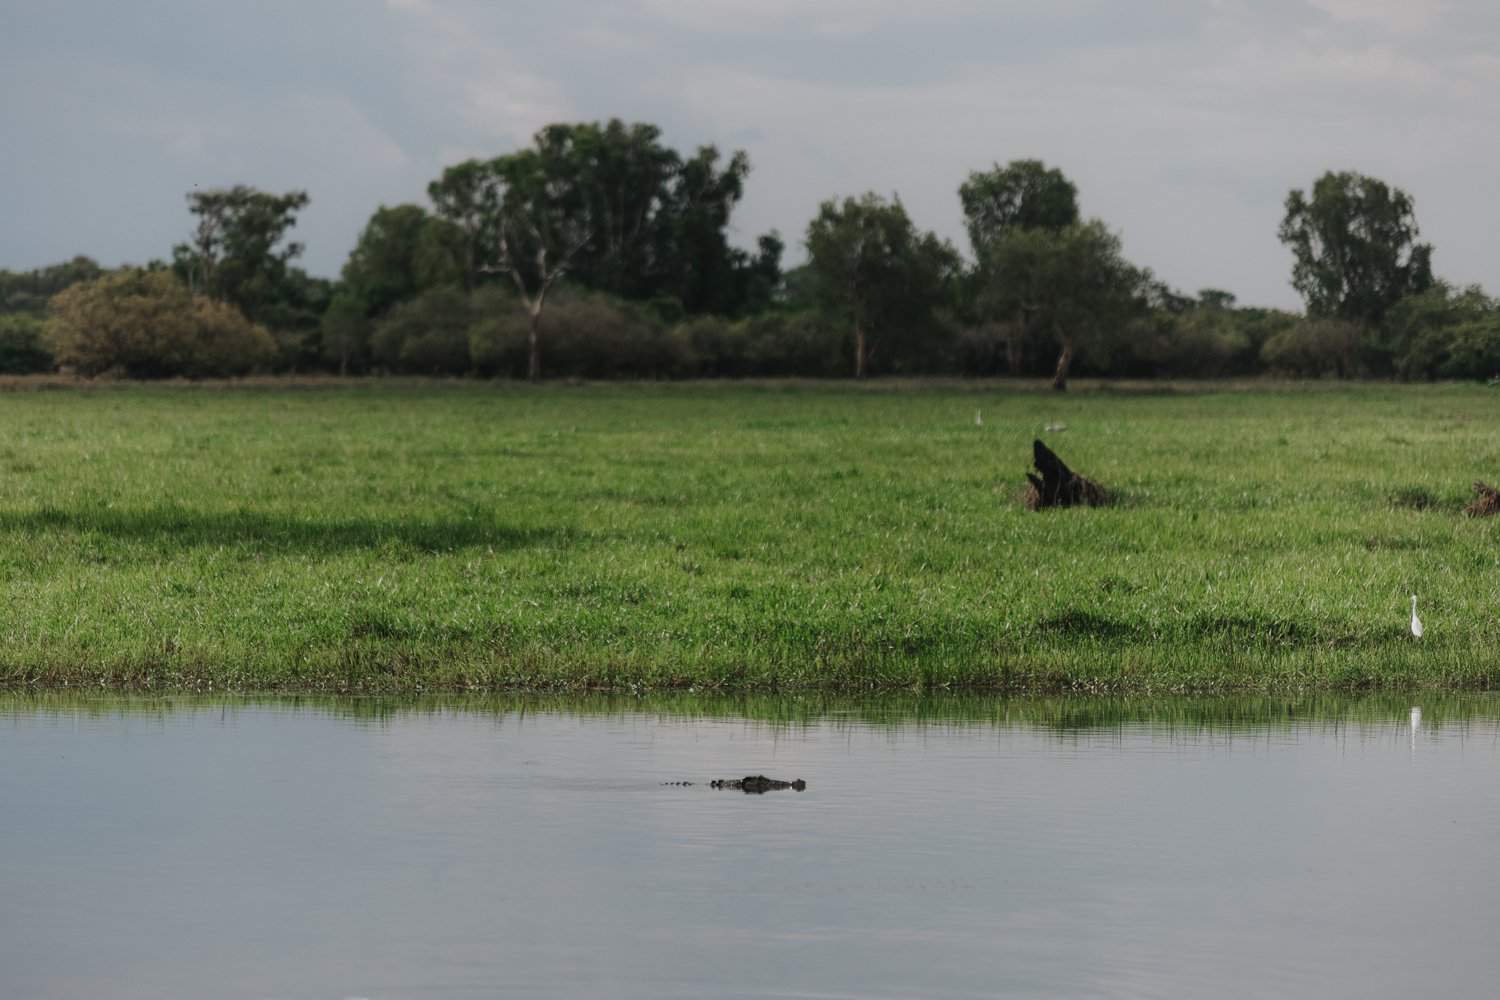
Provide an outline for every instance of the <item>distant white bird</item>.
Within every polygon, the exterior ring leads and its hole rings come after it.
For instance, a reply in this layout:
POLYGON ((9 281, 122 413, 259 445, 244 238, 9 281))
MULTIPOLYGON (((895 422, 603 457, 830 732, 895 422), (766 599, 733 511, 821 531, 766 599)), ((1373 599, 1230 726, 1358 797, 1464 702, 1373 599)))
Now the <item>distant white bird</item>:
POLYGON ((1417 596, 1412 594, 1411 599, 1412 603, 1411 630, 1414 637, 1420 638, 1423 634, 1423 625, 1417 614, 1416 606, 1417 602, 1417 596))
POLYGON ((1413 706, 1410 711, 1410 727, 1414 732, 1420 728, 1422 719, 1422 709, 1418 706, 1413 706))
POLYGON ((980 409, 976 409, 974 420, 975 426, 982 426, 982 414, 980 409))

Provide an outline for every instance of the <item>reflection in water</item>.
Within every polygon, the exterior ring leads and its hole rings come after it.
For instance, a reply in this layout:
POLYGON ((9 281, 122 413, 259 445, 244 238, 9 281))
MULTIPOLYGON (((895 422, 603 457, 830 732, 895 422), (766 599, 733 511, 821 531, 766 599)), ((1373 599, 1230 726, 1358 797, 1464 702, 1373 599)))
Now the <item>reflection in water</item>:
MULTIPOLYGON (((1020 698, 955 695, 883 694, 862 699, 838 695, 725 695, 674 691, 654 695, 498 693, 451 696, 348 697, 315 695, 252 699, 235 696, 125 697, 64 691, 0 691, 0 718, 42 715, 166 719, 183 714, 217 713, 222 721, 245 710, 306 712, 379 725, 403 717, 455 714, 519 718, 540 714, 562 714, 581 717, 632 716, 663 719, 734 719, 791 726, 821 724, 907 728, 915 726, 1021 725, 1068 731, 1140 725, 1156 729, 1263 730, 1285 725, 1328 727, 1382 724, 1406 711, 1411 702, 1403 695, 1252 695, 1210 698, 1133 696, 1104 697, 1060 696, 1020 698)), ((1428 694, 1428 721, 1436 726, 1466 723, 1500 724, 1500 698, 1484 695, 1428 694)), ((1422 722, 1423 708, 1410 708, 1413 724, 1422 722)))
POLYGON ((1485 995, 1500 969, 1489 940, 1500 909, 1490 888, 1500 871, 1500 804, 1490 790, 1499 755, 1497 702, 1483 697, 1247 699, 1041 699, 609 698, 104 700, 17 693, 0 702, 0 995, 23 997, 328 997, 1048 996, 1485 995), (808 780, 802 794, 726 795, 705 782, 758 774, 808 780))

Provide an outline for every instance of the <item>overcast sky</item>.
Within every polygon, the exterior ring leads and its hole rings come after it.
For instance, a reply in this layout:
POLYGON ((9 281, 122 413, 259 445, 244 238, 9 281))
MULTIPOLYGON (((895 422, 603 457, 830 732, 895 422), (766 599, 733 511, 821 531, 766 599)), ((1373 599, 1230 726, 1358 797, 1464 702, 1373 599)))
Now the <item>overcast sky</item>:
POLYGON ((377 206, 426 201, 425 187, 449 163, 512 151, 547 122, 621 120, 660 125, 665 143, 685 153, 706 144, 747 151, 753 168, 730 235, 743 247, 773 227, 787 239, 789 263, 803 259, 802 237, 821 200, 870 192, 899 195, 917 225, 948 237, 967 254, 956 190, 970 171, 1029 157, 1059 168, 1079 187, 1081 209, 1121 234, 1127 256, 1178 289, 1227 288, 1244 304, 1301 308, 1289 285, 1290 255, 1274 236, 1287 194, 1332 168, 1364 172, 1410 193, 1439 277, 1500 290, 1500 3, 1482 0, 872 0, 0 0, 0 268, 27 270, 85 253, 110 266, 167 257, 192 227, 184 196, 194 188, 247 184, 272 192, 306 189, 311 199, 294 230, 308 271, 333 278, 377 206))

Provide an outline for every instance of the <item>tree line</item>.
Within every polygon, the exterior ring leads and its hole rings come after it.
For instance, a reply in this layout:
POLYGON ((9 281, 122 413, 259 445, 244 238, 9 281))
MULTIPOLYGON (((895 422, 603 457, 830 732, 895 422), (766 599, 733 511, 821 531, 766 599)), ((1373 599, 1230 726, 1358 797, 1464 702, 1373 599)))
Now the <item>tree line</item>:
POLYGON ((730 245, 727 229, 751 171, 747 155, 705 146, 688 155, 665 146, 655 125, 611 122, 547 125, 520 151, 451 165, 427 186, 427 201, 376 209, 335 281, 312 277, 294 264, 304 248, 288 237, 309 196, 300 190, 276 195, 246 186, 189 192, 190 231, 165 259, 106 272, 87 257, 21 274, 0 271, 0 372, 46 371, 60 366, 88 375, 205 377, 271 371, 542 377, 639 378, 917 374, 1045 376, 1061 390, 1072 375, 1204 377, 1272 372, 1308 376, 1488 379, 1500 375, 1500 304, 1477 287, 1456 288, 1435 278, 1409 195, 1356 172, 1330 172, 1288 195, 1277 234, 1295 258, 1290 280, 1305 302, 1304 314, 1238 306, 1232 294, 1211 288, 1185 295, 1123 257, 1120 238, 1103 220, 1080 217, 1076 187, 1061 171, 1031 159, 974 171, 957 187, 971 254, 914 225, 898 197, 870 194, 826 200, 803 234, 807 263, 785 269, 781 235, 766 232, 750 251, 730 245))

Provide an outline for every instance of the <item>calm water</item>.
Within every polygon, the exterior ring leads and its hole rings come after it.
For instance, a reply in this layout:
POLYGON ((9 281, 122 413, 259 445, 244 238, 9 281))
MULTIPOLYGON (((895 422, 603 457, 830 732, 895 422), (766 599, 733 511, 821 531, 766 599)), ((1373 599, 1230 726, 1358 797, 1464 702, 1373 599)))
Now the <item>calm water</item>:
POLYGON ((763 702, 471 702, 394 705, 367 702, 57 701, 0 696, 0 997, 72 998, 889 997, 1192 997, 1493 995, 1500 973, 1500 708, 1487 699, 1430 700, 1413 728, 1410 702, 911 702, 850 706, 763 702), (808 780, 807 791, 755 795, 659 783, 758 774, 808 780))

